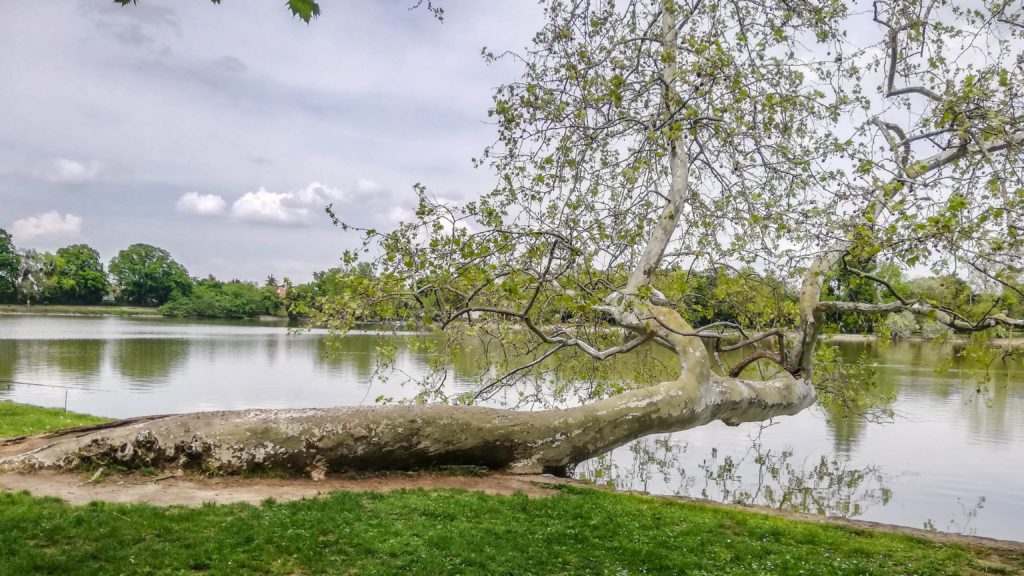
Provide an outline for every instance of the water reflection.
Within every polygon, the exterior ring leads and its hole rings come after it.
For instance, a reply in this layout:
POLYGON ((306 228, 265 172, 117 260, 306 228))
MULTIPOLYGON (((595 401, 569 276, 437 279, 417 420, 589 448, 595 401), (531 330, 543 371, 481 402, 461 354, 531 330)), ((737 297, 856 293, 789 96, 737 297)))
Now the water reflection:
POLYGON ((7 390, 12 386, 11 380, 14 380, 17 354, 17 341, 13 340, 4 340, 0 339, 0 392, 7 390))
POLYGON ((860 415, 842 413, 837 410, 824 410, 826 421, 830 429, 834 451, 838 454, 851 454, 856 447, 858 439, 863 435, 869 421, 860 415))
POLYGON ((89 386, 93 385, 102 368, 106 343, 99 340, 64 340, 40 341, 0 340, 0 380, 11 380, 37 382, 42 377, 43 383, 79 386, 89 386))
POLYGON ((754 471, 749 478, 740 472, 746 463, 745 459, 735 460, 729 454, 722 457, 714 449, 710 458, 699 465, 699 469, 703 472, 705 483, 701 490, 701 497, 734 503, 764 505, 781 510, 849 518, 861 516, 872 506, 888 504, 892 496, 891 490, 885 486, 886 476, 876 467, 855 468, 842 456, 820 456, 816 462, 794 462, 792 448, 775 452, 756 444, 747 455, 753 464, 754 471))
POLYGON ((792 448, 768 448, 761 439, 762 426, 746 451, 738 455, 723 453, 715 447, 698 461, 700 452, 687 454, 688 444, 670 435, 642 439, 628 445, 629 458, 611 453, 586 463, 577 470, 578 477, 623 489, 649 492, 656 486, 661 493, 667 484, 673 494, 739 504, 768 506, 779 510, 850 518, 859 516, 875 505, 885 506, 892 498, 886 475, 876 466, 856 467, 840 454, 798 461, 792 448))
MULTIPOLYGON (((945 399, 945 408, 956 408, 956 415, 948 414, 951 426, 985 442, 999 442, 1013 436, 1012 432, 1020 423, 1024 407, 1024 365, 1019 354, 1007 354, 1002 348, 993 348, 981 357, 964 357, 965 343, 942 343, 906 341, 889 344, 870 340, 845 342, 839 347, 844 361, 850 363, 867 358, 873 372, 874 392, 860 408, 865 413, 891 410, 895 418, 922 418, 921 414, 907 408, 919 403, 945 399)), ((835 443, 835 450, 840 453, 850 453, 870 427, 870 420, 826 405, 824 409, 835 443)))
POLYGON ((171 374, 185 364, 189 350, 189 341, 184 339, 124 339, 115 341, 113 357, 116 370, 130 382, 129 388, 150 388, 163 385, 167 385, 171 374))
POLYGON ((930 518, 924 521, 922 527, 927 530, 957 533, 973 535, 977 535, 977 528, 973 525, 981 510, 985 508, 987 498, 982 496, 971 502, 967 502, 958 497, 957 502, 960 508, 944 525, 930 518))
POLYGON ((279 345, 280 339, 278 338, 268 338, 262 340, 264 352, 268 365, 272 366, 276 366, 282 359, 284 349, 279 345))
POLYGON ((380 338, 364 334, 351 334, 343 336, 324 336, 317 339, 315 352, 318 361, 335 372, 351 376, 360 381, 366 381, 372 378, 377 368, 377 348, 380 338))
POLYGON ((103 357, 106 342, 101 340, 57 340, 45 344, 42 353, 48 354, 59 369, 68 374, 90 378, 99 373, 103 357))

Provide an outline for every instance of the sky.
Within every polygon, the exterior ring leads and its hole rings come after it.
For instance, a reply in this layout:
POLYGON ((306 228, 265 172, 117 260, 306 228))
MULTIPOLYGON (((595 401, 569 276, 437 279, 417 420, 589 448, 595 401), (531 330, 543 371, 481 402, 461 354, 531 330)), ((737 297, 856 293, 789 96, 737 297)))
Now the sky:
POLYGON ((136 6, 121 7, 110 0, 35 0, 0 3, 0 80, 0 227, 11 232, 18 247, 51 250, 82 241, 97 249, 105 262, 131 243, 149 243, 165 248, 194 275, 262 281, 270 274, 304 282, 316 271, 336 265, 343 249, 358 247, 359 236, 333 227, 323 208, 330 203, 345 222, 384 229, 409 215, 415 204, 414 183, 421 183, 438 196, 456 200, 474 197, 492 185, 492 175, 470 163, 497 135, 486 114, 494 88, 519 76, 514 61, 486 65, 480 49, 515 50, 524 47, 541 24, 540 7, 530 0, 446 0, 443 24, 424 10, 409 10, 414 0, 351 0, 323 3, 323 16, 307 25, 289 15, 282 0, 227 0, 216 6, 206 0, 140 0, 136 6))

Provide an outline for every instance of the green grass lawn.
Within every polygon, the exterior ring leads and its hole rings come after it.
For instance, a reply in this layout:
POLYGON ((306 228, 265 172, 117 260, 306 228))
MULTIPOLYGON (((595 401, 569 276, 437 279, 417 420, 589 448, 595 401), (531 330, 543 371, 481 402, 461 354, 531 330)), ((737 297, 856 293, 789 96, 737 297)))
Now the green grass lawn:
POLYGON ((107 421, 107 419, 54 409, 0 401, 0 438, 22 436, 51 430, 99 423, 107 421))
POLYGON ((446 490, 411 490, 384 494, 339 492, 318 500, 193 508, 102 504, 73 507, 56 500, 34 498, 26 494, 0 494, 0 575, 56 574, 65 575, 146 574, 482 574, 706 574, 908 575, 1007 574, 1024 573, 1024 556, 935 543, 909 536, 803 522, 740 510, 570 487, 553 497, 534 499, 446 490))

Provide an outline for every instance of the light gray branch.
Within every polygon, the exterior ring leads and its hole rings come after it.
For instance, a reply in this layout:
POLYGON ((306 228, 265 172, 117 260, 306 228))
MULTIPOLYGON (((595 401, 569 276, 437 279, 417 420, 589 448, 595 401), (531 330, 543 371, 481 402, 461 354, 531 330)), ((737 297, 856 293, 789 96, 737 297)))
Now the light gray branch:
POLYGON ((1024 319, 1012 318, 1003 313, 988 316, 976 322, 971 322, 965 319, 956 317, 950 312, 941 308, 921 301, 895 302, 876 304, 857 302, 848 302, 828 301, 818 303, 818 309, 877 314, 907 311, 919 316, 927 317, 956 330, 964 332, 977 332, 993 328, 1001 325, 1017 328, 1024 328, 1024 319))

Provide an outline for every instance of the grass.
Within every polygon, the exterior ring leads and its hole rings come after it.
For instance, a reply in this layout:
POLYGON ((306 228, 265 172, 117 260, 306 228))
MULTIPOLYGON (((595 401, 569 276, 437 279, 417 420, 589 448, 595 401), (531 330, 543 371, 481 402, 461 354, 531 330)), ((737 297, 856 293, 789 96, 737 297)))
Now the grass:
POLYGON ((982 568, 993 573, 1013 573, 1011 565, 986 563, 966 548, 936 544, 906 536, 798 522, 765 515, 586 489, 569 489, 557 496, 539 499, 444 490, 401 491, 385 494, 337 492, 318 500, 193 508, 95 503, 75 508, 53 499, 38 499, 25 494, 0 494, 0 574, 275 574, 748 574, 951 575, 982 568))
POLYGON ((27 314, 60 315, 114 316, 161 316, 159 309, 154 307, 141 307, 102 305, 91 306, 87 305, 0 305, 0 314, 27 314))
POLYGON ((482 574, 645 574, 746 575, 750 574, 891 575, 1015 574, 1024 572, 1024 556, 932 542, 910 536, 804 522, 739 510, 567 486, 557 496, 536 499, 447 490, 405 490, 385 494, 337 492, 323 499, 193 508, 95 503, 79 507, 25 494, 0 493, 0 575, 29 574, 94 575, 105 574, 482 574))
POLYGON ((22 436, 51 430, 99 423, 109 421, 107 419, 55 409, 27 405, 4 401, 0 401, 0 438, 22 436))

